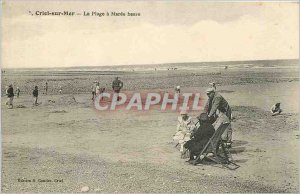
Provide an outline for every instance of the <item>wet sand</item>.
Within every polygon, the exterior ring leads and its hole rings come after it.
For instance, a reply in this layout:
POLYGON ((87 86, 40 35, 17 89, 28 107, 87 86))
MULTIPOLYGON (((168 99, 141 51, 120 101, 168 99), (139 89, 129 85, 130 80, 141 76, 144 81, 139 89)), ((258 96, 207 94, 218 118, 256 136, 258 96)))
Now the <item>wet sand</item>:
MULTIPOLYGON (((64 72, 59 74, 55 73, 40 72, 4 74, 2 78, 2 92, 7 83, 11 82, 22 90, 21 97, 14 100, 15 109, 8 109, 4 106, 6 98, 2 96, 2 192, 80 192, 81 187, 90 186, 90 192, 269 192, 299 192, 299 104, 299 71, 276 69, 270 71, 256 70, 211 72, 193 71, 121 72, 97 72, 91 75, 84 73, 64 72), (175 132, 178 113, 155 110, 144 112, 121 111, 111 112, 100 112, 95 110, 91 98, 90 85, 96 79, 111 92, 110 83, 116 75, 124 82, 124 88, 127 92, 146 91, 173 91, 175 85, 181 85, 183 91, 195 91, 203 93, 211 80, 217 82, 217 90, 227 99, 233 110, 233 143, 232 154, 234 159, 241 167, 234 172, 212 163, 193 166, 186 163, 172 143, 172 136, 175 132), (40 106, 33 106, 31 91, 35 84, 40 87, 40 106), (268 109, 276 102, 282 102, 283 114, 273 117, 268 109), (43 95, 42 85, 48 79, 49 95, 43 95), (63 86, 63 95, 58 94, 58 86, 63 86), (17 179, 28 180, 32 182, 22 182, 17 179)), ((191 112, 194 118, 201 112, 191 112)))

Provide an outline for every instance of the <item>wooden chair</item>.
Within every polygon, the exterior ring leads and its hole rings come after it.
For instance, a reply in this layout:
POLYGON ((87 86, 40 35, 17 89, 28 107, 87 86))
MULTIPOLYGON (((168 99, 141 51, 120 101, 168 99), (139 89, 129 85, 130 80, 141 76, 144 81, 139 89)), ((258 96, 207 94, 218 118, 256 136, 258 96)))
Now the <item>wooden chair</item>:
POLYGON ((193 164, 196 165, 200 159, 200 161, 202 161, 206 158, 219 164, 231 170, 234 170, 240 167, 240 166, 233 162, 229 160, 229 158, 233 159, 232 158, 229 148, 226 145, 224 141, 222 141, 221 137, 224 132, 226 129, 230 124, 231 123, 225 123, 220 125, 208 142, 194 161, 193 164), (214 156, 207 156, 208 152, 209 153, 212 152, 214 156), (221 156, 220 150, 220 146, 222 150, 222 154, 221 156))

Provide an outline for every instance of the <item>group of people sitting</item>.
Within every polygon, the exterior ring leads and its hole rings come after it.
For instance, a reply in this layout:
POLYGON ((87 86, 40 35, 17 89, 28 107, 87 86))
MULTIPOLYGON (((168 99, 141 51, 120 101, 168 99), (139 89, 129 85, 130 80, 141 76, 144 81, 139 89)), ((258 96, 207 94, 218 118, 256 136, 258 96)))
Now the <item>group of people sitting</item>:
MULTIPOLYGON (((191 163, 197 157, 208 142, 215 132, 222 124, 229 123, 228 127, 226 129, 220 138, 229 149, 232 143, 232 127, 231 129, 232 112, 230 107, 228 103, 223 96, 216 92, 216 87, 214 82, 211 87, 206 90, 206 92, 208 99, 203 112, 197 117, 198 121, 195 123, 192 117, 188 115, 187 111, 183 110, 180 112, 180 116, 178 118, 177 130, 172 140, 176 143, 176 148, 179 144, 180 148, 181 156, 183 158, 189 157, 191 163)), ((272 106, 271 110, 272 116, 279 115, 282 111, 280 104, 281 103, 277 103, 272 106)))
MULTIPOLYGON (((180 115, 178 118, 177 131, 173 137, 173 139, 177 147, 179 144, 182 158, 190 157, 189 162, 193 162, 194 159, 198 156, 209 140, 213 135, 218 128, 224 123, 230 123, 231 121, 231 109, 227 101, 217 92, 216 92, 214 87, 206 89, 206 93, 208 97, 208 100, 205 107, 204 112, 200 114, 197 118, 199 122, 194 122, 192 117, 188 115, 188 112, 184 110, 180 111, 180 115)), ((230 124, 229 125, 221 137, 228 147, 230 147, 232 138, 232 130, 230 124)))

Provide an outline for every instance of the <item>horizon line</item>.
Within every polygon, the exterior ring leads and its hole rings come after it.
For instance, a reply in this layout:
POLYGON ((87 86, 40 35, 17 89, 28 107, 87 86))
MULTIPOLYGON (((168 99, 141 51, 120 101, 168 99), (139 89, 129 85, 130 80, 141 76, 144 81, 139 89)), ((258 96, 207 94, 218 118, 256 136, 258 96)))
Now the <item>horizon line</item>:
POLYGON ((287 58, 285 59, 267 59, 249 60, 238 60, 220 61, 210 61, 192 62, 177 62, 163 63, 145 64, 147 63, 141 64, 136 64, 112 65, 90 65, 74 66, 60 67, 56 66, 52 67, 21 67, 5 68, 0 67, 2 68, 0 69, 42 69, 57 68, 64 69, 71 68, 90 67, 113 67, 132 66, 148 66, 163 65, 188 64, 192 64, 211 63, 226 63, 233 62, 231 63, 248 62, 254 62, 273 61, 294 61, 298 60, 299 65, 300 63, 300 58, 287 58))

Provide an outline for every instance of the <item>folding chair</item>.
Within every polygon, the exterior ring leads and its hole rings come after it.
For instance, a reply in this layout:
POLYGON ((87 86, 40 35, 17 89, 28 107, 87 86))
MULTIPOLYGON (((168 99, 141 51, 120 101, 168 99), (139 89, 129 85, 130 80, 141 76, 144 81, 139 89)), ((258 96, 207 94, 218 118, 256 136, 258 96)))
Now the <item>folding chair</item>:
POLYGON ((221 136, 229 125, 231 123, 223 123, 225 124, 221 124, 210 139, 197 157, 192 164, 196 165, 199 160, 201 161, 205 158, 206 158, 215 162, 231 170, 234 170, 240 167, 240 166, 229 160, 229 157, 232 158, 231 154, 224 141, 222 141, 221 136), (220 145, 223 153, 223 156, 220 155, 219 151, 220 145), (213 152, 214 156, 207 156, 208 152, 213 152))

